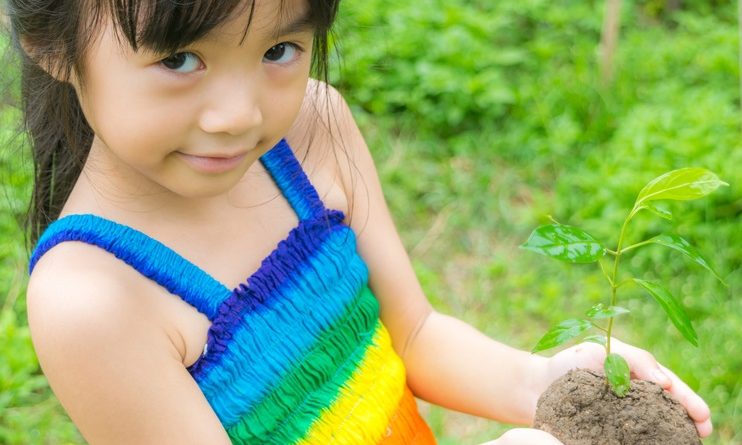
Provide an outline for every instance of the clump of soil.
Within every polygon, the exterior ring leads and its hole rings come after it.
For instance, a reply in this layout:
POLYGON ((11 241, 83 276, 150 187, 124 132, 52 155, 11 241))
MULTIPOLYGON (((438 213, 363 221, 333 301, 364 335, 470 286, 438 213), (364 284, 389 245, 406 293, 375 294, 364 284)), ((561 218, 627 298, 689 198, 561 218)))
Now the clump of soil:
POLYGON ((534 427, 548 432, 567 445, 700 445, 701 443, 694 424, 683 407, 658 385, 647 381, 632 380, 630 392, 623 398, 617 397, 610 389, 605 378, 601 373, 585 370, 576 370, 568 373, 553 383, 542 395, 537 404, 534 427))

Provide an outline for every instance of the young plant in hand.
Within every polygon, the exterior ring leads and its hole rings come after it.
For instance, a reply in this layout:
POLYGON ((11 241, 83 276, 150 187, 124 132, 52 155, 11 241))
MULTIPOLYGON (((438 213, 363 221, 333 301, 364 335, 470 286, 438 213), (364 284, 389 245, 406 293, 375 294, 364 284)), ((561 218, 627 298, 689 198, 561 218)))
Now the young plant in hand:
POLYGON ((616 317, 628 313, 628 309, 617 305, 617 290, 628 283, 633 282, 645 289, 662 307, 672 323, 689 342, 698 346, 697 335, 679 299, 675 298, 662 284, 634 278, 618 282, 618 268, 622 257, 628 252, 646 245, 656 244, 676 250, 709 271, 724 284, 724 282, 697 250, 684 239, 674 234, 663 234, 624 247, 627 228, 631 220, 641 211, 649 211, 662 218, 672 219, 671 212, 655 206, 655 201, 666 200, 686 201, 702 198, 726 183, 720 180, 714 173, 702 168, 685 168, 665 173, 651 181, 641 190, 619 233, 616 250, 610 250, 588 233, 578 228, 557 223, 538 227, 521 247, 534 252, 571 263, 589 263, 598 262, 611 287, 609 304, 598 303, 587 311, 584 318, 564 320, 546 333, 533 349, 533 353, 558 346, 594 328, 605 334, 587 336, 584 340, 599 343, 605 347, 606 353, 604 371, 612 390, 617 396, 622 397, 630 390, 630 371, 626 359, 611 351, 611 335, 616 317), (606 254, 613 257, 612 269, 607 270, 600 261, 606 254))

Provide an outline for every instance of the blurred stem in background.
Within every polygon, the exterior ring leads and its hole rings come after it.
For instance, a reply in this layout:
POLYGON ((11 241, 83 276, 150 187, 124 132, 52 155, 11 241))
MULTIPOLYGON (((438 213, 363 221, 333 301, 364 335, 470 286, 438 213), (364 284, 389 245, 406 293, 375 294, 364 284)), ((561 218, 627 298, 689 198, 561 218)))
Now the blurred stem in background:
MULTIPOLYGON (((737 22, 738 32, 738 50, 739 72, 738 77, 740 92, 740 113, 742 113, 742 0, 738 0, 737 4, 738 8, 738 18, 737 22)), ((740 119, 740 124, 742 128, 742 119, 740 119)))
POLYGON ((612 83, 614 72, 614 58, 618 44, 620 25, 620 20, 621 0, 606 0, 605 14, 603 22, 601 41, 601 79, 604 87, 608 87, 612 83))

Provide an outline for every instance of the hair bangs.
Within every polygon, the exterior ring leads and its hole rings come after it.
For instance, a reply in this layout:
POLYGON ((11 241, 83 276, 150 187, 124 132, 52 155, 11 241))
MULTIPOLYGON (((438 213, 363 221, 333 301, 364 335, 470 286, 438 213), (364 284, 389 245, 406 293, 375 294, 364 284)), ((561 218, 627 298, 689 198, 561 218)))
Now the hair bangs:
POLYGON ((245 33, 251 20, 255 1, 235 0, 190 0, 172 1, 152 0, 147 1, 137 0, 108 0, 108 10, 117 28, 135 51, 143 47, 158 53, 171 53, 203 37, 234 14, 242 12, 242 8, 250 8, 250 18, 246 24, 245 33))

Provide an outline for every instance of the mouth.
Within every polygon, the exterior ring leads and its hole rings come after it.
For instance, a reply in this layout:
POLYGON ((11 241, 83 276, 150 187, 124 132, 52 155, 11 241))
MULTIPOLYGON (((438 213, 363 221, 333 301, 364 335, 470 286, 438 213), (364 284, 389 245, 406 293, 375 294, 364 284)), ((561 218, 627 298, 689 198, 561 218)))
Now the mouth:
POLYGON ((239 154, 224 154, 204 156, 188 154, 180 152, 176 152, 183 160, 196 170, 206 173, 223 173, 233 169, 239 165, 244 160, 247 155, 247 152, 239 154))

